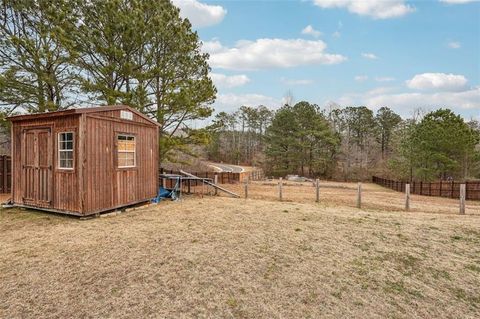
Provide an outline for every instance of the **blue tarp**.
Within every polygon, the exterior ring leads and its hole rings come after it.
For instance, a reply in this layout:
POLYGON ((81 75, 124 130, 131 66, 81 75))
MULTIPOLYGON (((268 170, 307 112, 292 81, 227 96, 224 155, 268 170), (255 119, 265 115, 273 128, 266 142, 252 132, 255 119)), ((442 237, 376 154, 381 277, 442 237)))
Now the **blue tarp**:
POLYGON ((158 203, 164 199, 169 198, 172 200, 176 200, 178 199, 179 185, 180 178, 178 178, 175 185, 173 189, 169 189, 162 187, 160 187, 157 195, 151 202, 158 203))

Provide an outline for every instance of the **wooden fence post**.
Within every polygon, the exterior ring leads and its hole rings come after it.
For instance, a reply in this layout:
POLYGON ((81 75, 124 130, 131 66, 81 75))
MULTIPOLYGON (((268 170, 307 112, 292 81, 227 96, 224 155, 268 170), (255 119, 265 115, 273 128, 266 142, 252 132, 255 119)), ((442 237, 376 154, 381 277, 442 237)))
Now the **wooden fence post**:
POLYGON ((320 187, 319 183, 319 179, 316 179, 315 188, 316 186, 316 202, 318 203, 320 200, 320 192, 319 185, 320 187))
POLYGON ((410 210, 410 185, 408 182, 405 186, 405 210, 408 211, 410 210))
POLYGON ((357 208, 361 208, 362 191, 362 184, 360 181, 357 186, 357 208))
POLYGON ((464 184, 460 184, 460 214, 463 215, 465 214, 465 201, 466 185, 464 184))
MULTIPOLYGON (((218 183, 218 175, 219 174, 215 173, 214 178, 214 184, 217 185, 218 183)), ((214 194, 215 196, 218 195, 218 190, 217 188, 213 188, 216 190, 214 190, 214 194)))
POLYGON ((465 181, 465 200, 469 199, 468 198, 468 192, 469 188, 468 185, 468 181, 465 181))
POLYGON ((278 188, 279 194, 279 200, 282 201, 283 194, 282 193, 283 181, 282 183, 283 178, 281 176, 279 179, 279 185, 278 183, 279 189, 278 188))
POLYGON ((249 198, 248 197, 248 178, 244 183, 244 187, 245 199, 249 198))
MULTIPOLYGON (((182 196, 182 184, 181 179, 180 177, 178 182, 179 184, 178 199, 179 200, 181 200, 182 196)), ((174 188, 174 186, 172 183, 172 188, 174 188)), ((173 180, 171 180, 172 182, 173 184, 173 180)))

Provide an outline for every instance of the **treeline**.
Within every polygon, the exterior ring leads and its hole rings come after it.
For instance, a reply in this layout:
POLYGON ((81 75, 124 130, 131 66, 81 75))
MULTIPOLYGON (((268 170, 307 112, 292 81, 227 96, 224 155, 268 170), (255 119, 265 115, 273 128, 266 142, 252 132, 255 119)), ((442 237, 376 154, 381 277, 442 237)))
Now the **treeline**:
POLYGON ((273 113, 263 106, 258 108, 244 107, 231 114, 219 113, 214 121, 215 133, 207 152, 210 159, 240 164, 262 166, 269 175, 283 176, 287 174, 300 174, 304 176, 352 180, 368 179, 373 175, 377 175, 406 180, 423 180, 480 178, 480 124, 476 121, 465 122, 460 116, 447 109, 440 109, 424 115, 417 111, 412 118, 403 119, 388 107, 382 107, 375 112, 363 106, 357 107, 335 108, 327 111, 314 104, 300 102, 292 106, 286 105, 273 113), (266 116, 259 118, 260 112, 266 116))
POLYGON ((270 126, 274 113, 275 112, 262 105, 255 108, 246 106, 242 106, 236 111, 232 113, 221 112, 216 115, 210 128, 212 132, 212 139, 207 148, 208 157, 216 161, 238 164, 261 165, 265 159, 264 152, 266 128, 270 126))
POLYGON ((160 125, 160 153, 162 159, 166 159, 175 151, 189 152, 189 145, 208 142, 208 132, 202 129, 194 130, 189 125, 193 120, 209 118, 213 110, 210 105, 215 100, 216 90, 209 76, 208 55, 201 52, 201 43, 196 32, 192 31, 190 22, 180 17, 178 9, 168 0, 0 0, 0 120, 5 126, 4 118, 17 112, 42 112, 59 110, 77 106, 86 106, 112 104, 127 104, 155 119, 160 125))

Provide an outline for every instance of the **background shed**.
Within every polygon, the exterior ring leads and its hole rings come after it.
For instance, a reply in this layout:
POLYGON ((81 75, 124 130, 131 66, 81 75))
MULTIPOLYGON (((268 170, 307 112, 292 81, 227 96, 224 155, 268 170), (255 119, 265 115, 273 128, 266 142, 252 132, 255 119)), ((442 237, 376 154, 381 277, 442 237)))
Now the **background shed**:
POLYGON ((158 188, 158 124, 139 112, 127 106, 107 106, 106 107, 75 109, 46 113, 14 116, 9 118, 12 122, 12 198, 14 205, 30 207, 77 215, 88 215, 150 200, 156 195, 158 188))

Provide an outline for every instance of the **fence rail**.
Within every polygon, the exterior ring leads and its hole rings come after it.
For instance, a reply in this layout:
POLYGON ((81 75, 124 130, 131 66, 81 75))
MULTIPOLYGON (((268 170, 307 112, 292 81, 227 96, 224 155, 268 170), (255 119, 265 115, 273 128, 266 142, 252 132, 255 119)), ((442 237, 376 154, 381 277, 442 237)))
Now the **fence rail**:
MULTIPOLYGON (((253 170, 251 171, 245 171, 240 173, 228 172, 198 172, 190 171, 189 173, 201 178, 207 178, 213 181, 215 180, 215 176, 217 176, 217 182, 220 184, 230 184, 241 183, 247 179, 251 181, 260 180, 264 179, 264 174, 262 170, 253 170)), ((198 180, 186 180, 182 182, 182 189, 190 193, 191 188, 195 187, 202 186, 202 181, 198 180)), ((171 174, 182 175, 179 171, 160 169, 160 174, 171 174)), ((174 182, 170 180, 165 181, 165 186, 169 188, 173 187, 174 182)), ((162 181, 160 177, 160 185, 162 185, 162 181)))
POLYGON ((426 182, 415 182, 407 183, 409 182, 390 180, 375 176, 373 176, 372 181, 377 184, 400 192, 405 192, 405 185, 410 183, 410 193, 413 194, 431 196, 454 198, 459 198, 460 194, 460 185, 465 183, 466 200, 480 200, 480 181, 468 181, 464 182, 452 181, 426 182))

